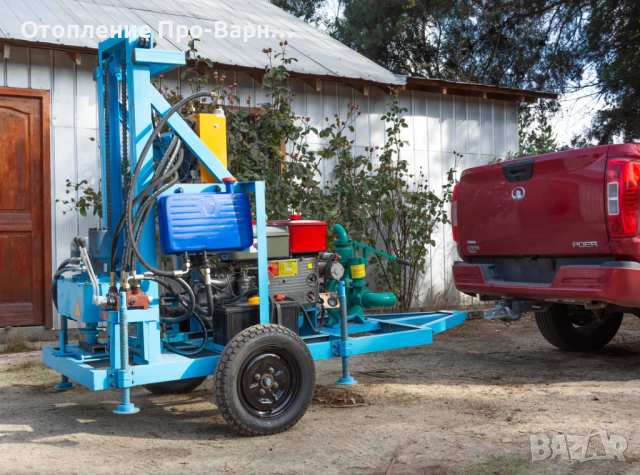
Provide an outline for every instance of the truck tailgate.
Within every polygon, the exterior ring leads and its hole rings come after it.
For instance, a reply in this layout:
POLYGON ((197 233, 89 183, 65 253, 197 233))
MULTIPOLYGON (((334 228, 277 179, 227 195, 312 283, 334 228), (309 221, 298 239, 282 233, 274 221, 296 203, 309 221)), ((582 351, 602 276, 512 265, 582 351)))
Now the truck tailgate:
POLYGON ((494 164, 465 170, 460 179, 457 209, 460 236, 459 243, 460 256, 546 256, 601 255, 611 254, 605 213, 604 190, 608 146, 585 149, 583 154, 562 152, 494 164))

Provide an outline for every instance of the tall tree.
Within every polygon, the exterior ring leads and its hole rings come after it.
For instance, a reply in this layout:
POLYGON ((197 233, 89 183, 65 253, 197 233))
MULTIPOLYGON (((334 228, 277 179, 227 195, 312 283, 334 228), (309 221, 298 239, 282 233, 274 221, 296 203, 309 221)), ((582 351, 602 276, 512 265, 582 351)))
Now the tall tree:
POLYGON ((340 40, 382 65, 398 73, 507 86, 541 88, 560 91, 569 81, 581 79, 582 70, 581 60, 573 54, 579 25, 577 18, 584 7, 581 2, 559 2, 551 9, 535 8, 545 1, 515 0, 507 2, 500 0, 345 0, 344 14, 335 24, 334 35, 340 40))
MULTIPOLYGON (((640 1, 636 0, 344 0, 343 14, 332 27, 334 36, 379 64, 398 73, 511 87, 541 90, 563 94, 590 85, 604 98, 607 107, 598 113, 589 136, 598 142, 607 143, 620 136, 628 139, 640 136, 640 20, 640 1)), ((542 111, 558 109, 558 103, 545 101, 540 104, 542 111)), ((528 124, 534 115, 530 108, 524 110, 523 124, 528 124)))
MULTIPOLYGON (((270 0, 275 4, 308 21, 321 22, 336 38, 384 67, 400 74, 546 91, 562 94, 590 87, 590 93, 604 100, 605 107, 597 113, 586 137, 592 142, 610 143, 614 140, 640 138, 640 0, 335 0, 343 9, 335 19, 323 18, 323 9, 327 4, 327 0, 270 0)), ((554 101, 542 101, 535 109, 525 105, 521 108, 521 123, 527 127, 537 114, 557 111, 560 105, 554 101)))
POLYGON ((600 143, 610 143, 619 137, 628 142, 633 138, 640 139, 640 0, 609 0, 598 2, 598 8, 593 8, 586 31, 588 60, 595 71, 597 79, 596 88, 604 97, 607 107, 596 114, 589 136, 600 143))
POLYGON ((317 20, 319 10, 325 2, 327 0, 269 0, 271 3, 296 16, 303 19, 308 22, 313 22, 317 20))

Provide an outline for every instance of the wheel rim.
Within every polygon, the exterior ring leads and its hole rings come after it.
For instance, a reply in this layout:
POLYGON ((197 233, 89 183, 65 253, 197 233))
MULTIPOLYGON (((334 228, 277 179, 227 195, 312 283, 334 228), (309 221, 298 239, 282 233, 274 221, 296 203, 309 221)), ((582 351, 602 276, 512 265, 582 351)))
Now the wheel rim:
POLYGON ((580 334, 586 335, 590 335, 600 330, 601 327, 608 321, 610 317, 606 317, 599 321, 598 321, 593 313, 583 313, 577 314, 572 316, 571 321, 574 331, 580 334))
POLYGON ((287 349, 280 347, 267 347, 254 351, 244 362, 240 377, 238 381, 240 400, 247 411, 260 418, 265 419, 276 417, 286 411, 297 397, 300 391, 301 370, 297 360, 287 349))

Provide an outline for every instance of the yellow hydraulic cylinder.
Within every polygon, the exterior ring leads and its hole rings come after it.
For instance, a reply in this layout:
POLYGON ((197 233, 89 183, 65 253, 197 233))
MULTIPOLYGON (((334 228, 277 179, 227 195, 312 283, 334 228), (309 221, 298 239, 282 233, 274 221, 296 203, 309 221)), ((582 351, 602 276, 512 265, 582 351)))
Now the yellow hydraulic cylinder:
MULTIPOLYGON (((195 132, 216 157, 221 162, 226 169, 227 165, 227 140, 226 119, 223 113, 200 113, 189 116, 189 120, 193 121, 195 125, 195 132)), ((200 166, 202 183, 216 183, 217 181, 209 171, 201 164, 200 166)))

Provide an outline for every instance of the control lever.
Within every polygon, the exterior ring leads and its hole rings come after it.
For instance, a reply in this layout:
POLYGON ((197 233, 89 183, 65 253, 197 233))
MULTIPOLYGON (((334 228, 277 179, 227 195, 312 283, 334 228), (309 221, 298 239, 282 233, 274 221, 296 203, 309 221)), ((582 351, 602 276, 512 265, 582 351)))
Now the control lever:
POLYGON ((356 241, 352 241, 353 246, 361 248, 364 250, 364 257, 368 259, 368 253, 371 252, 386 258, 399 264, 409 267, 412 265, 410 261, 396 257, 362 243, 356 241))
POLYGON ((82 237, 75 237, 74 242, 78 247, 81 260, 85 267, 93 288, 93 292, 92 303, 102 309, 106 310, 115 305, 115 302, 111 302, 112 299, 108 297, 100 295, 99 287, 96 276, 92 267, 86 247, 86 240, 82 237))

